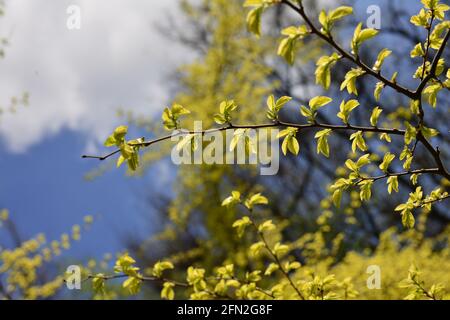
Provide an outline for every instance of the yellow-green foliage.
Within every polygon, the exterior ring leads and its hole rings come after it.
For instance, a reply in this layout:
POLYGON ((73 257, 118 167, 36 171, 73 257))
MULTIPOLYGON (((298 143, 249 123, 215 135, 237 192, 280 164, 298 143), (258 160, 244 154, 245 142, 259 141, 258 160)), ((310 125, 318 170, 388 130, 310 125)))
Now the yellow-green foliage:
MULTIPOLYGON (((329 158, 334 148, 328 141, 337 131, 349 132, 348 146, 351 152, 341 166, 336 168, 336 179, 328 185, 327 194, 315 210, 320 212, 315 225, 303 226, 292 215, 285 218, 265 207, 270 201, 261 194, 265 187, 250 182, 255 175, 254 168, 245 168, 246 178, 227 166, 180 166, 176 183, 176 196, 168 207, 169 226, 154 239, 170 242, 182 236, 195 217, 195 227, 205 231, 205 239, 197 238, 196 247, 169 257, 149 268, 142 266, 127 254, 120 256, 116 264, 116 276, 102 274, 93 276, 93 285, 108 296, 105 281, 124 277, 123 287, 133 294, 139 292, 143 282, 157 282, 163 299, 188 298, 196 299, 231 298, 250 299, 436 299, 449 298, 446 269, 449 264, 448 229, 435 238, 425 238, 427 218, 435 204, 448 199, 448 173, 438 151, 429 141, 440 132, 425 125, 425 102, 436 108, 438 91, 448 89, 448 72, 443 79, 445 61, 440 57, 449 37, 450 24, 444 17, 450 7, 435 1, 423 0, 423 10, 410 22, 429 31, 430 40, 418 45, 434 51, 435 61, 430 63, 424 50, 415 49, 411 56, 424 58, 413 76, 421 81, 417 89, 406 88, 397 83, 397 71, 389 78, 381 74, 382 65, 392 52, 388 49, 382 49, 372 67, 360 61, 360 49, 380 32, 358 24, 349 43, 352 51, 348 52, 335 42, 336 23, 354 12, 352 8, 343 6, 318 15, 320 30, 305 12, 301 2, 262 0, 246 0, 244 6, 250 8, 245 22, 240 6, 234 1, 207 1, 208 50, 198 61, 183 68, 181 80, 183 88, 172 107, 164 110, 162 118, 165 129, 191 128, 193 120, 203 120, 204 129, 214 127, 221 131, 233 129, 239 124, 239 135, 243 135, 246 128, 268 125, 261 120, 266 116, 271 122, 271 127, 279 127, 283 154, 302 155, 299 136, 306 129, 316 131, 317 153, 329 158), (319 57, 316 63, 315 81, 326 89, 330 87, 333 67, 344 59, 353 64, 340 85, 340 91, 346 89, 351 98, 339 99, 339 109, 334 120, 340 124, 318 122, 320 114, 337 102, 326 96, 317 96, 309 99, 308 106, 297 106, 298 113, 307 119, 305 124, 281 121, 278 113, 292 98, 287 96, 277 97, 271 94, 281 84, 268 80, 271 69, 264 61, 276 52, 290 64, 299 63, 299 50, 320 52, 321 47, 312 41, 303 46, 305 40, 314 36, 328 43, 337 52, 319 57), (384 182, 388 195, 400 192, 399 177, 409 176, 413 188, 405 200, 399 201, 392 214, 399 214, 404 230, 389 229, 381 233, 375 245, 368 240, 353 244, 352 234, 341 231, 357 226, 355 211, 370 201, 374 194, 373 185, 384 182), (410 109, 400 107, 379 124, 382 108, 362 106, 358 100, 357 84, 369 75, 379 80, 374 89, 375 101, 380 100, 383 89, 389 87, 410 101, 410 109), (264 35, 262 24, 263 13, 285 4, 301 16, 303 22, 283 29, 278 51, 273 51, 273 38, 264 35), (423 145, 433 160, 433 168, 411 169, 417 157, 416 145, 423 145), (438 175, 443 179, 433 185, 421 184, 418 177, 429 174, 438 175), (365 107, 364 124, 359 124, 353 115, 365 107), (378 268, 380 289, 372 288, 374 284, 378 268), (258 38, 251 38, 243 30, 244 25, 258 38), (260 113, 259 105, 266 103, 268 109, 260 113), (394 145, 391 136, 401 142, 394 145), (299 230, 294 238, 291 230, 299 230), (181 121, 179 116, 190 114, 181 121), (439 24, 429 26, 436 19, 439 24), (337 229, 336 224, 346 225, 337 229)), ((123 136, 119 148, 128 143, 134 148, 146 146, 146 142, 127 142, 123 136)), ((192 142, 198 132, 185 132, 184 144, 192 142)), ((194 16, 199 13, 185 2, 185 12, 194 16)))
MULTIPOLYGON (((17 246, 10 249, 4 248, 0 248, 0 278, 2 281, 0 284, 0 298, 13 299, 40 299, 52 297, 62 289, 64 277, 63 275, 53 276, 46 274, 49 279, 42 281, 42 274, 54 259, 62 254, 62 251, 70 249, 71 242, 80 240, 82 227, 78 225, 74 225, 71 230, 71 234, 62 234, 60 239, 48 242, 44 234, 39 234, 35 237, 28 240, 24 241, 17 246)), ((3 229, 9 229, 14 224, 10 220, 9 211, 5 209, 0 212, 0 221, 4 228, 0 228, 0 231, 7 232, 3 229)), ((89 225, 92 221, 92 216, 85 216, 85 227, 89 225)))
MULTIPOLYGON (((449 299, 450 295, 446 289, 450 284, 446 272, 450 265, 449 244, 450 228, 435 239, 426 239, 419 230, 411 230, 401 233, 392 228, 384 232, 376 249, 362 253, 348 252, 342 259, 338 259, 339 249, 344 239, 340 233, 332 242, 332 246, 328 247, 325 240, 326 232, 307 233, 291 244, 283 242, 280 233, 282 226, 274 224, 272 220, 260 220, 258 207, 268 204, 268 199, 258 193, 241 200, 241 194, 234 191, 232 195, 224 200, 222 204, 232 210, 241 203, 245 206, 244 215, 233 223, 237 238, 241 238, 246 245, 245 259, 246 263, 242 264, 239 260, 228 260, 208 272, 203 268, 191 266, 187 268, 184 279, 176 280, 165 277, 174 266, 170 261, 161 261, 141 274, 135 260, 126 253, 118 258, 114 271, 127 279, 121 285, 131 294, 138 293, 143 282, 150 281, 157 281, 162 288, 161 297, 167 299, 187 296, 192 299, 342 299, 449 299), (373 266, 379 269, 379 287, 372 287, 373 266), (305 261, 302 265, 295 257, 294 250, 302 250, 305 261), (174 292, 178 288, 178 295, 174 292)), ((108 292, 105 281, 114 277, 98 274, 92 277, 93 288, 107 297, 108 292)))

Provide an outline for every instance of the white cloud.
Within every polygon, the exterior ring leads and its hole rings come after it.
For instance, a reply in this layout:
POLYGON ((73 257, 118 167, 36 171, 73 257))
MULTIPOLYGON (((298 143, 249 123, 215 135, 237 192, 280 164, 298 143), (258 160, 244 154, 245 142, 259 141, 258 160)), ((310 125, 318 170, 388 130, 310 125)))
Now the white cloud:
POLYGON ((101 141, 118 121, 114 111, 118 107, 130 107, 139 112, 150 114, 169 100, 167 77, 179 63, 186 61, 184 49, 171 43, 155 27, 155 23, 164 23, 167 12, 176 9, 178 0, 126 0, 61 0, 57 1, 39 0, 12 0, 6 2, 6 15, 0 21, 0 35, 9 37, 11 44, 6 50, 6 58, 0 61, 0 104, 5 104, 12 96, 27 91, 30 95, 30 108, 20 108, 16 114, 1 116, 0 136, 10 151, 20 152, 65 128, 80 132, 87 137, 86 145, 92 146, 101 141), (81 30, 68 30, 66 26, 67 15, 66 10, 71 3, 81 7, 81 30))

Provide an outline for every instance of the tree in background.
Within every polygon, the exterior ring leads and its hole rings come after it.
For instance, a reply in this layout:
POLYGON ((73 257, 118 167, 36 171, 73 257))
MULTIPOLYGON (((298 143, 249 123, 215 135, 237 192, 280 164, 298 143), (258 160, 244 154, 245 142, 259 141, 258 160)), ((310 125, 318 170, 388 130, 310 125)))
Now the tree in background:
MULTIPOLYGON (((141 265, 153 265, 141 272, 133 258, 126 253, 117 260, 115 268, 117 275, 90 275, 99 298, 108 291, 105 281, 114 278, 124 278, 123 286, 135 295, 144 282, 162 284, 162 298, 174 299, 176 287, 181 297, 202 298, 298 298, 303 299, 358 298, 445 298, 449 280, 445 273, 449 260, 446 204, 449 174, 446 168, 448 137, 446 102, 450 75, 445 63, 445 49, 450 33, 445 13, 450 7, 435 0, 424 0, 419 13, 408 19, 417 29, 398 23, 384 32, 358 25, 348 34, 343 23, 353 12, 352 7, 344 6, 320 12, 317 21, 301 2, 253 0, 244 2, 250 9, 246 18, 238 1, 206 1, 197 6, 182 2, 193 32, 182 33, 181 40, 199 50, 198 61, 181 69, 180 77, 181 91, 172 107, 163 113, 164 126, 170 131, 180 128, 179 118, 190 112, 190 120, 203 120, 204 126, 224 130, 252 128, 281 128, 282 151, 286 156, 276 177, 260 177, 254 167, 193 165, 180 167, 176 178, 175 197, 160 204, 161 220, 167 227, 145 243, 134 243, 129 247, 141 265), (378 45, 400 38, 412 59, 406 67, 389 67, 387 62, 397 54, 384 46, 375 51, 376 39, 382 37, 378 45), (366 273, 372 265, 382 269, 382 290, 371 290, 366 273), (328 91, 330 96, 321 95, 311 79, 328 91), (282 33, 278 48, 273 48, 280 28, 282 33), (259 37, 251 37, 245 31, 245 27, 259 37), (267 103, 267 115, 259 106, 267 103), (290 65, 282 64, 276 52, 290 65), (262 13, 267 19, 261 24, 262 13)), ((171 150, 160 140, 126 140, 127 127, 116 128, 105 144, 120 148, 105 158, 120 152, 119 163, 127 162, 131 170, 143 170, 171 150), (139 150, 147 150, 143 153, 139 167, 139 150)), ((199 132, 186 132, 182 143, 195 146, 194 141, 199 132)), ((405 17, 403 10, 389 5, 389 15, 405 17)), ((242 129, 235 139, 245 139, 242 129)), ((183 128, 192 124, 183 118, 183 128)))

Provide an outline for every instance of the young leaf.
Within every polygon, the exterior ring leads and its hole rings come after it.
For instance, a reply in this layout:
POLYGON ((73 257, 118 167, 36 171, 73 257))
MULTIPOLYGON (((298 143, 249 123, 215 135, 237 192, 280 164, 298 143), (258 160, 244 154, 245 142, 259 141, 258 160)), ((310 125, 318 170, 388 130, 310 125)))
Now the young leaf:
POLYGON ((376 101, 379 101, 380 99, 381 92, 382 90, 385 86, 386 85, 382 82, 377 82, 376 87, 375 85, 374 96, 376 101))
POLYGON ((162 299, 173 300, 175 296, 175 293, 173 288, 175 285, 174 283, 170 282, 164 282, 162 291, 161 292, 161 297, 162 299))
POLYGON ((332 99, 330 97, 324 96, 319 96, 312 98, 309 102, 309 106, 310 108, 313 112, 322 107, 332 102, 332 99))
POLYGON ((348 119, 352 110, 359 106, 359 102, 356 100, 353 99, 346 102, 343 100, 340 105, 340 112, 336 115, 346 124, 348 124, 348 119))
POLYGON ((329 12, 328 16, 330 21, 334 22, 340 19, 353 13, 353 8, 349 6, 341 6, 329 12))
POLYGON ((411 229, 414 227, 415 223, 415 219, 411 211, 406 211, 402 213, 402 223, 404 227, 411 229))
POLYGON ((295 47, 297 40, 303 39, 309 32, 306 26, 302 25, 303 26, 295 27, 293 26, 283 29, 281 33, 287 37, 282 40, 278 48, 277 54, 283 57, 288 63, 292 65, 295 59, 295 47))
POLYGON ((292 99, 291 97, 285 96, 280 97, 279 99, 275 101, 274 95, 270 95, 267 99, 267 106, 269 110, 267 112, 267 117, 272 120, 276 120, 278 118, 278 114, 282 107, 292 99))
POLYGON ((399 191, 398 186, 398 177, 396 176, 391 176, 387 179, 388 189, 388 193, 391 194, 393 190, 394 191, 397 192, 399 191))
POLYGON ((330 129, 325 129, 316 133, 315 138, 317 138, 318 139, 317 144, 317 154, 322 153, 324 156, 329 157, 329 150, 328 137, 330 134, 332 130, 330 129))
POLYGON ((351 43, 352 53, 352 54, 357 55, 359 50, 359 48, 363 42, 368 40, 377 35, 378 34, 378 30, 372 28, 362 29, 362 23, 359 23, 357 27, 355 29, 353 38, 351 43))
POLYGON ((387 152, 384 156, 382 163, 379 166, 379 167, 383 172, 387 172, 387 170, 392 161, 394 160, 395 156, 396 155, 389 153, 391 152, 387 152))
POLYGON ((378 71, 381 69, 382 64, 383 64, 385 59, 392 53, 392 51, 385 48, 386 49, 382 49, 382 50, 378 55, 377 59, 373 67, 373 70, 378 71))
POLYGON ((248 12, 247 19, 246 18, 247 24, 247 30, 252 33, 254 33, 258 38, 261 34, 261 17, 264 10, 263 6, 259 6, 259 7, 254 8, 248 12))
POLYGON ((336 53, 334 53, 330 56, 323 56, 317 61, 316 65, 317 67, 315 71, 316 81, 316 83, 321 85, 326 89, 328 90, 330 86, 331 80, 331 69, 341 57, 341 56, 336 53))
POLYGON ((295 136, 298 130, 299 129, 295 128, 290 127, 285 129, 278 133, 277 138, 280 138, 285 137, 283 142, 282 145, 282 151, 284 155, 287 155, 288 150, 289 151, 296 155, 299 153, 299 144, 295 136))
POLYGON ((224 206, 230 206, 235 204, 240 203, 240 192, 236 191, 232 191, 231 196, 230 196, 223 200, 221 205, 224 206))
POLYGON ((252 210, 255 205, 264 204, 268 204, 268 199, 259 193, 253 195, 247 199, 246 200, 244 204, 250 210, 252 210))
POLYGON ((375 127, 377 126, 378 119, 381 114, 383 110, 377 106, 377 107, 374 108, 371 115, 370 120, 371 125, 375 127))
POLYGON ((353 69, 348 72, 345 76, 345 80, 342 83, 340 89, 341 91, 346 88, 349 94, 353 94, 358 95, 357 89, 356 86, 356 80, 357 78, 366 73, 360 68, 356 68, 358 69, 353 69))
POLYGON ((352 141, 352 151, 355 152, 357 148, 364 152, 365 151, 367 150, 367 146, 363 137, 363 132, 361 131, 357 131, 350 136, 350 140, 352 141))
POLYGON ((365 180, 361 183, 360 192, 360 197, 361 201, 366 201, 370 200, 371 196, 371 188, 373 184, 373 180, 365 180))

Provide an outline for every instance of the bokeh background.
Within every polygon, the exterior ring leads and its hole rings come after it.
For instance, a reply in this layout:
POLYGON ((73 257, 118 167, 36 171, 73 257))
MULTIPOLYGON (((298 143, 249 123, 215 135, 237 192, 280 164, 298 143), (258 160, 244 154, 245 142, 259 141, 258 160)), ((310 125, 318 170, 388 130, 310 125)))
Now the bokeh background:
MULTIPOLYGON (((43 232, 49 240, 57 239, 74 225, 82 223, 84 215, 92 215, 95 220, 72 247, 54 262, 57 270, 70 262, 101 258, 106 254, 129 250, 145 261, 152 261, 181 249, 190 250, 197 246, 210 253, 215 243, 224 244, 230 236, 230 229, 211 235, 212 228, 232 222, 233 218, 213 209, 212 203, 219 203, 237 183, 243 191, 265 191, 273 202, 271 209, 279 220, 293 219, 302 232, 314 230, 316 221, 327 207, 318 206, 327 195, 325 183, 336 175, 348 152, 342 145, 347 137, 335 137, 334 144, 339 151, 328 164, 315 155, 315 143, 304 139, 300 159, 288 158, 283 161, 280 173, 275 177, 258 177, 252 168, 177 168, 167 157, 167 151, 157 149, 158 156, 145 155, 143 169, 133 176, 124 168, 116 169, 113 162, 102 163, 81 158, 82 154, 104 154, 103 141, 118 124, 130 124, 130 135, 151 137, 161 132, 157 128, 162 109, 177 99, 194 111, 192 116, 214 114, 220 100, 234 96, 243 107, 243 119, 256 122, 262 114, 253 116, 269 93, 292 95, 294 108, 321 91, 314 83, 314 65, 316 58, 330 49, 312 40, 299 50, 297 63, 290 69, 276 53, 280 27, 297 20, 284 10, 275 10, 265 18, 264 37, 259 41, 244 31, 245 10, 241 8, 241 1, 115 0, 5 0, 3 4, 4 15, 0 19, 0 36, 8 40, 3 46, 4 56, 0 64, 0 209, 7 208, 17 230, 14 235, 0 230, 0 242, 4 248, 14 247, 17 243, 43 232), (177 225, 169 231, 184 229, 170 244, 153 241, 149 246, 139 247, 145 241, 166 230, 167 225, 177 225), (66 25, 69 5, 78 5, 81 9, 81 30, 69 30, 66 25), (191 188, 192 193, 183 192, 182 186, 191 188)), ((416 67, 408 58, 412 46, 424 36, 409 23, 409 17, 420 9, 420 2, 408 0, 388 1, 381 0, 335 1, 307 1, 308 10, 315 15, 322 9, 350 3, 355 9, 355 16, 339 26, 339 34, 344 39, 352 34, 356 21, 367 21, 367 7, 374 4, 381 9, 381 35, 360 53, 366 59, 373 59, 381 48, 388 47, 395 52, 384 70, 388 74, 399 71, 399 81, 412 87, 415 83, 411 76, 416 67)), ((380 234, 390 226, 400 226, 400 219, 393 214, 393 206, 412 189, 404 185, 404 192, 389 200, 384 186, 374 193, 374 207, 359 206, 333 220, 337 230, 330 239, 342 231, 347 235, 347 250, 372 250, 377 246, 380 234)), ((428 235, 433 236, 444 230, 450 220, 448 205, 442 204, 434 209, 427 227, 428 235)), ((408 103, 386 88, 386 114, 395 114, 384 121, 399 121, 408 116, 393 110, 408 103)), ((448 126, 448 107, 443 107, 432 116, 436 128, 448 126)), ((363 102, 375 106, 372 96, 374 82, 369 82, 359 88, 363 102)), ((218 260, 224 258, 224 251, 236 249, 238 243, 231 241, 216 251, 218 260)), ((448 136, 439 139, 444 159, 448 159, 448 136)), ((300 231, 292 228, 285 231, 285 236, 294 238, 300 231)), ((337 79, 329 94, 340 97, 337 79)), ((204 253, 198 261, 213 263, 213 258, 204 253)), ((346 68, 336 68, 336 78, 342 79, 346 68)), ((424 156, 418 162, 428 166, 431 160, 424 156)), ((75 294, 62 291, 57 294, 63 298, 75 294)), ((443 182, 432 177, 425 185, 443 182)), ((442 94, 442 102, 449 101, 449 94, 442 94)), ((285 113, 286 117, 294 119, 294 113, 285 113)))

